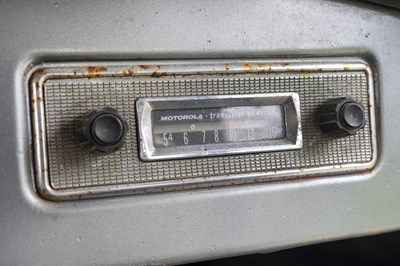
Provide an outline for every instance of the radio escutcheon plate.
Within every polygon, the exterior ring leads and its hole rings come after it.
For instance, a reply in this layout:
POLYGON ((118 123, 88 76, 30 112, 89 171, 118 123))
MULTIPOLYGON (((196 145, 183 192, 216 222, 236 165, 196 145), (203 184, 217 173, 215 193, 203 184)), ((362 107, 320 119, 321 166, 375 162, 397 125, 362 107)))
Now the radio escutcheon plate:
MULTIPOLYGON (((255 183, 313 176, 321 176, 353 173, 373 169, 377 161, 377 138, 376 121, 375 82, 376 73, 364 59, 347 57, 329 58, 273 59, 192 60, 111 62, 47 63, 37 66, 27 75, 26 85, 29 90, 29 106, 32 128, 31 143, 33 150, 36 188, 42 197, 51 200, 64 200, 137 194, 255 183), (226 149, 218 150, 218 145, 207 132, 203 142, 202 130, 230 125, 209 120, 203 120, 205 128, 199 127, 200 123, 195 123, 195 130, 183 131, 180 127, 188 121, 164 121, 155 125, 156 139, 152 134, 152 119, 143 120, 137 105, 141 99, 148 99, 147 111, 154 109, 153 117, 162 116, 176 116, 187 107, 198 114, 210 113, 227 113, 220 108, 235 108, 240 111, 257 106, 264 112, 272 112, 264 118, 245 119, 244 130, 236 135, 236 143, 230 140, 231 135, 229 129, 222 140, 226 149), (89 111, 105 107, 115 108, 126 121, 131 129, 126 136, 126 143, 123 148, 108 156, 98 156, 88 153, 79 145, 76 134, 81 116, 89 111), (325 136, 316 123, 316 110, 328 99, 351 96, 365 108, 365 127, 354 135, 335 139, 325 136), (282 93, 298 95, 296 112, 301 112, 301 124, 297 124, 296 143, 292 140, 286 148, 281 141, 289 136, 288 122, 283 128, 283 106, 274 102, 267 103, 262 95, 282 95, 282 93), (246 130, 256 125, 267 128, 270 123, 279 125, 274 134, 264 130, 253 140, 249 141, 246 130), (192 153, 193 159, 182 157, 166 158, 180 149, 193 150, 199 149, 203 144, 207 144, 207 151, 192 153), (138 152, 153 147, 153 154, 164 158, 146 159, 138 152), (190 101, 183 107, 176 109, 175 104, 185 98, 199 99, 199 104, 190 101), (211 98, 237 99, 237 102, 229 100, 228 105, 212 104, 211 98), (175 97, 175 103, 163 109, 158 106, 175 97), (139 136, 142 126, 147 126, 150 133, 139 136), (265 103, 255 104, 250 100, 251 96, 265 103), (172 133, 172 142, 168 134, 165 146, 163 133, 172 133), (231 150, 234 145, 251 150, 231 150), (263 152, 257 152, 259 146, 270 149, 263 152), (272 152, 276 147, 286 149, 272 152), (145 140, 152 145, 142 146, 145 140), (187 145, 183 135, 187 131, 187 145), (247 103, 240 105, 241 99, 247 103)), ((235 129, 237 122, 234 118, 231 125, 235 129)), ((300 121, 300 113, 295 115, 300 121)), ((146 116, 151 118, 151 112, 146 116)))

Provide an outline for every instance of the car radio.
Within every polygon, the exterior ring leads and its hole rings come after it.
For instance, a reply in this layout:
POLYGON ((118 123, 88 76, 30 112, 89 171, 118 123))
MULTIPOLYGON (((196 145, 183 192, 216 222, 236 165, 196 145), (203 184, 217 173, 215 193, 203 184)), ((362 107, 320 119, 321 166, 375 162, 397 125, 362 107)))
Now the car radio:
POLYGON ((197 60, 78 63, 45 63, 32 69, 28 82, 33 151, 36 188, 43 197, 52 200, 62 200, 169 191, 255 183, 304 177, 310 177, 364 171, 372 168, 377 159, 374 73, 367 62, 360 58, 341 57, 337 58, 279 59, 197 60))

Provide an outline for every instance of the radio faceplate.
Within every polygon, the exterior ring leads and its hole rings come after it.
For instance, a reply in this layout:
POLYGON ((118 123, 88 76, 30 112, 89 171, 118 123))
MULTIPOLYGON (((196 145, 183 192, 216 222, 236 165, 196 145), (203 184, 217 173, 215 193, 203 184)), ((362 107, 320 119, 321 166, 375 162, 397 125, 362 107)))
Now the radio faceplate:
POLYGON ((318 176, 361 171, 373 168, 377 157, 375 123, 374 76, 367 62, 356 58, 320 58, 295 60, 219 60, 139 62, 44 64, 33 69, 28 83, 32 126, 32 142, 34 149, 36 187, 42 196, 51 200, 62 200, 178 190, 259 182, 309 176, 318 176), (89 111, 111 106, 130 125, 122 148, 108 155, 98 156, 89 153, 79 146, 77 134, 82 116, 89 111), (364 107, 366 125, 354 135, 338 138, 332 138, 322 133, 317 124, 317 110, 325 101, 340 97, 352 97, 364 107), (161 122, 161 115, 179 116, 181 111, 191 109, 191 115, 210 114, 225 116, 243 112, 244 106, 252 114, 255 106, 261 107, 268 119, 262 119, 256 116, 219 121, 207 119, 197 131, 190 128, 193 124, 161 122), (273 99, 284 95, 298 102, 289 117, 283 103, 274 103, 273 99), (224 143, 216 143, 207 133, 222 130, 219 134, 224 134, 224 143), (296 137, 283 144, 297 126, 296 137), (297 118, 296 127, 287 123, 287 118, 297 118), (145 104, 155 112, 145 112, 145 104), (265 128, 271 129, 274 124, 274 133, 268 133, 265 128), (150 121, 159 117, 160 123, 150 121), (258 134, 251 136, 251 129, 258 134), (226 99, 220 103, 216 99, 226 99), (232 133, 232 129, 240 129, 232 133))
POLYGON ((136 103, 138 123, 140 158, 145 161, 214 156, 223 156, 227 155, 299 149, 302 147, 302 139, 299 97, 297 93, 271 93, 269 94, 252 94, 201 96, 149 98, 139 98, 136 103))

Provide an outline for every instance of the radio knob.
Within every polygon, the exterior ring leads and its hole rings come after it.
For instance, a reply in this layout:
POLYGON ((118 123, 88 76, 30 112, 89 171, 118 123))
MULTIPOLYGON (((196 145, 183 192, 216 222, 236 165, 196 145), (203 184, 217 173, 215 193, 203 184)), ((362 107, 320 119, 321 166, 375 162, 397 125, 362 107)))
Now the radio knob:
POLYGON ((356 134, 356 132, 365 126, 366 122, 365 115, 365 111, 362 103, 356 102, 353 98, 349 97, 342 97, 340 98, 331 99, 325 102, 319 107, 317 115, 318 117, 318 123, 321 130, 326 134, 332 137, 342 137, 356 134))
POLYGON ((116 109, 108 107, 98 110, 93 110, 88 112, 81 118, 77 132, 78 143, 86 150, 98 155, 106 155, 121 149, 125 143, 125 136, 128 130, 128 124, 118 113, 116 109))

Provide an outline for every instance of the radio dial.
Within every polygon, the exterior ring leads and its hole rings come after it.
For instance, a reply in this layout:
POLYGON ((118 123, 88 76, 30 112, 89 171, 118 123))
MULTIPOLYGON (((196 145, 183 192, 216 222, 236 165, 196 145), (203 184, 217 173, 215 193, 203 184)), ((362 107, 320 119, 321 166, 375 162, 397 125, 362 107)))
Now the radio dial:
POLYGON ((365 111, 362 103, 356 102, 353 98, 349 97, 343 97, 339 98, 331 99, 325 102, 319 107, 318 112, 318 123, 321 130, 328 135, 332 137, 342 137, 356 134, 356 132, 363 128, 366 123, 365 115, 365 111))

